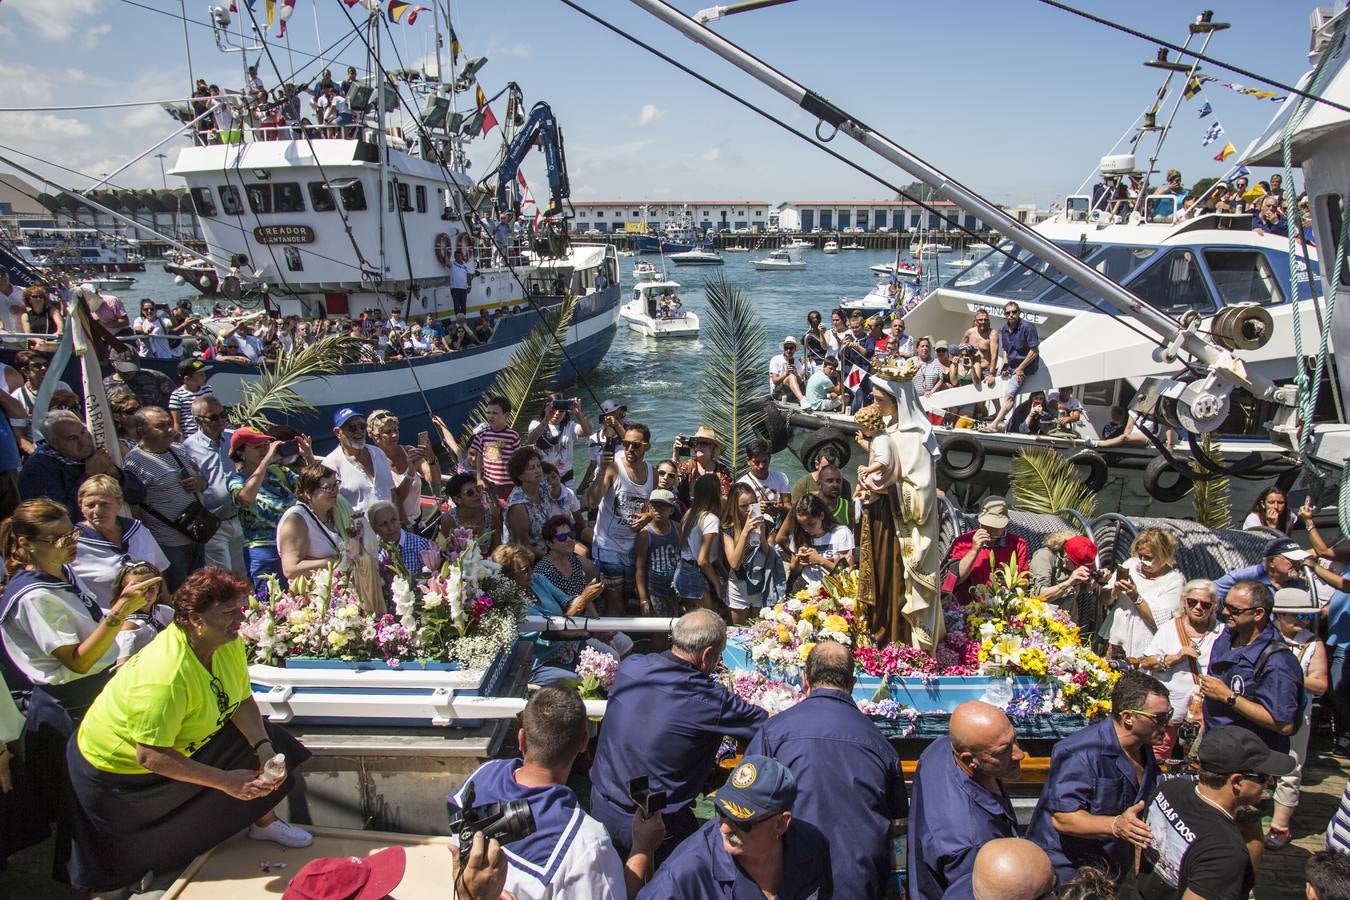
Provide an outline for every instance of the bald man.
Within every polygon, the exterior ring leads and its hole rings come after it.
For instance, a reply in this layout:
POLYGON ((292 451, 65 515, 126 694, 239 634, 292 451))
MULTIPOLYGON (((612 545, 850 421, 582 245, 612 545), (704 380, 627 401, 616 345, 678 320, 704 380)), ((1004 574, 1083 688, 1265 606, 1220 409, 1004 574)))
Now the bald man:
POLYGON ((1015 837, 1017 821, 1002 782, 1020 777, 1023 754, 1011 722, 1002 710, 985 702, 971 701, 960 704, 952 714, 948 737, 934 741, 921 755, 913 784, 907 840, 910 897, 919 900, 972 897, 972 872, 978 850, 989 841, 1015 837))
POLYGON ((808 695, 803 701, 764 722, 745 752, 771 757, 786 766, 795 777, 799 791, 792 809, 793 818, 817 827, 829 841, 834 897, 867 898, 885 896, 891 868, 889 840, 893 821, 908 816, 908 804, 898 755, 873 722, 858 710, 852 698, 854 663, 849 649, 836 641, 824 640, 814 645, 806 660, 803 683, 808 695))
POLYGON ((1057 887, 1057 879, 1049 857, 1041 848, 1028 840, 1017 838, 1002 838, 988 842, 978 852, 975 859, 971 881, 975 900, 1035 900, 1048 894, 1057 887))

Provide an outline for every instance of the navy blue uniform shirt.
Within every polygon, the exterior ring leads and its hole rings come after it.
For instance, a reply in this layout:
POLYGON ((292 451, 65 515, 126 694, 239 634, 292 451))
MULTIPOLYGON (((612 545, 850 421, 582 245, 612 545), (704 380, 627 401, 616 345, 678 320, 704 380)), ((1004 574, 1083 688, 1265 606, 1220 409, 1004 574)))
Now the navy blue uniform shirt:
POLYGON ((1089 865, 1105 869, 1117 878, 1133 865, 1134 847, 1124 839, 1100 840, 1061 835, 1052 825, 1053 813, 1083 810, 1095 815, 1116 816, 1138 802, 1151 800, 1154 794, 1159 771, 1150 746, 1142 747, 1145 765, 1142 779, 1137 778, 1134 766, 1121 747, 1110 717, 1060 741, 1053 748, 1049 772, 1026 836, 1047 851, 1063 885, 1074 880, 1077 867, 1089 865))
POLYGON ((913 785, 913 795, 907 838, 908 891, 913 900, 933 900, 971 897, 970 877, 976 853, 983 844, 994 839, 1017 836, 1015 814, 1006 793, 993 794, 957 766, 949 737, 932 742, 921 754, 913 785))
POLYGON ((621 663, 609 698, 592 769, 591 814, 603 823, 618 847, 629 847, 634 806, 629 799, 628 782, 639 776, 648 776, 651 790, 667 792, 666 813, 676 813, 692 805, 714 764, 723 735, 748 740, 768 713, 743 701, 705 673, 669 652, 631 656, 621 663))
MULTIPOLYGON (((755 881, 737 866, 724 847, 718 818, 714 818, 681 844, 638 895, 639 900, 762 900, 764 895, 755 881)), ((793 818, 784 835, 783 872, 776 900, 827 900, 834 896, 829 865, 830 849, 826 840, 816 828, 793 818)), ((853 900, 851 896, 841 893, 839 898, 853 900)))
MULTIPOLYGON (((1000 350, 1006 353, 1007 359, 1006 365, 1009 372, 1021 364, 1027 357, 1032 349, 1038 349, 1039 337, 1035 326, 1023 318, 1016 329, 1010 329, 1006 323, 1000 330, 1000 350)), ((1023 374, 1030 376, 1039 369, 1039 357, 1026 367, 1023 374)))
POLYGON ((838 689, 814 688, 809 696, 794 706, 766 720, 750 743, 745 753, 769 756, 786 766, 796 778, 798 791, 792 810, 794 820, 813 824, 829 842, 834 889, 841 898, 882 898, 891 869, 889 837, 893 820, 908 816, 908 804, 898 755, 869 718, 861 713, 848 693, 838 689))
MULTIPOLYGON (((1264 647, 1273 641, 1283 646, 1283 639, 1274 626, 1269 624, 1244 646, 1236 649, 1232 645, 1233 632, 1225 627, 1211 649, 1208 673, 1222 680, 1236 693, 1263 706, 1277 722, 1291 723, 1297 721, 1303 685, 1303 672, 1297 657, 1290 651, 1275 652, 1268 660, 1258 682, 1253 683, 1252 679, 1257 661, 1264 647)), ((1253 732, 1271 749, 1280 752, 1288 752, 1290 738, 1257 725, 1220 700, 1207 699, 1203 705, 1206 730, 1231 724, 1253 732)))

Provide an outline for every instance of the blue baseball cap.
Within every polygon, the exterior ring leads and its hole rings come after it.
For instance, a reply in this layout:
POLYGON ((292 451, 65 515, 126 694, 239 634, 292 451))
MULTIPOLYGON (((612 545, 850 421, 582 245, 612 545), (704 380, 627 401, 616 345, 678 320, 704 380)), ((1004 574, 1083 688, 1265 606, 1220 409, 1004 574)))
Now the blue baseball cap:
POLYGON ((333 415, 333 427, 340 428, 350 419, 354 417, 359 417, 364 418, 364 415, 358 411, 350 407, 342 407, 333 415))
POLYGON ((753 755, 744 757, 723 786, 711 798, 718 812, 735 824, 750 824, 791 809, 797 794, 797 783, 791 771, 779 762, 764 756, 753 755))

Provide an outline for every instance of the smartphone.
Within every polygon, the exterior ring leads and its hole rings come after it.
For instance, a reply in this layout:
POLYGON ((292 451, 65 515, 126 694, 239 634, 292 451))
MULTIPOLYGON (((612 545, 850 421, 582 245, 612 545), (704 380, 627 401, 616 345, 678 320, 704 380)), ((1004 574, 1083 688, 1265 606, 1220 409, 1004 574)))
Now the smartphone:
POLYGON ((762 504, 759 502, 754 502, 750 504, 749 511, 749 517, 753 519, 762 516, 762 504))
POLYGON ((604 444, 604 452, 611 454, 615 453, 620 443, 620 439, 617 435, 612 437, 607 438, 604 444))
POLYGON ((292 439, 282 443, 278 449, 278 455, 284 458, 299 455, 299 444, 298 439, 292 439))
POLYGON ((551 405, 553 410, 558 411, 566 411, 571 409, 572 405, 571 401, 564 399, 562 400, 554 400, 551 405))
POLYGON ((425 447, 430 446, 430 439, 429 432, 425 431, 418 432, 417 442, 419 446, 425 447))
POLYGON ((1116 569, 1116 577, 1118 581, 1132 581, 1132 578, 1128 569, 1122 565, 1118 565, 1116 569))

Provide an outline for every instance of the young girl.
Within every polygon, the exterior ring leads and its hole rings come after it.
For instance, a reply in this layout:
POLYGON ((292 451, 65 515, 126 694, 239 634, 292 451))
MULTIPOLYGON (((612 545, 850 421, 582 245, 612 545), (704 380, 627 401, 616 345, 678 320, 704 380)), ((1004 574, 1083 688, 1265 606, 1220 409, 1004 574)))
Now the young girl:
MULTIPOLYGON (((145 607, 127 617, 115 639, 119 651, 115 666, 120 666, 152 640, 174 620, 174 609, 170 604, 169 591, 161 579, 157 584, 157 593, 149 596, 145 607)), ((143 580, 159 578, 160 572, 147 562, 134 561, 123 566, 114 580, 112 596, 120 596, 125 585, 143 580)))
POLYGON ((817 586, 840 565, 851 565, 855 546, 853 535, 849 528, 835 523, 824 500, 818 494, 808 494, 797 503, 792 516, 786 517, 777 537, 778 543, 790 550, 789 590, 817 586))
POLYGON ((758 609, 772 600, 772 595, 782 593, 781 561, 770 540, 769 530, 770 516, 765 513, 754 489, 750 485, 738 482, 725 502, 722 518, 722 539, 724 558, 730 571, 727 584, 726 602, 732 624, 742 625, 748 621, 751 609, 758 609))
POLYGON ((676 497, 670 490, 658 488, 652 491, 648 501, 648 512, 650 520, 638 534, 635 541, 636 586, 642 615, 677 617, 682 613, 672 581, 679 557, 680 529, 673 523, 671 518, 676 509, 676 497))
POLYGON ((714 610, 722 594, 722 588, 718 565, 721 559, 720 514, 722 503, 721 479, 718 474, 710 473, 699 476, 692 484, 690 509, 683 518, 680 530, 680 560, 674 573, 673 586, 681 601, 687 606, 699 605, 714 610))

